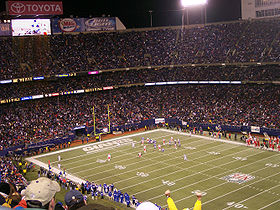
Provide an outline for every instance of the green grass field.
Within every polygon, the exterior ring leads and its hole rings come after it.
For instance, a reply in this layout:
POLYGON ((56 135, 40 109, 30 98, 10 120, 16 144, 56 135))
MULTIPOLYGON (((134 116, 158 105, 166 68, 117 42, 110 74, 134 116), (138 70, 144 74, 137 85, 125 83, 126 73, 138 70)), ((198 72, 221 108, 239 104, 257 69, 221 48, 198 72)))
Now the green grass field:
POLYGON ((223 142, 210 140, 206 137, 191 136, 185 133, 181 133, 169 130, 154 130, 116 138, 98 143, 94 143, 32 157, 28 160, 46 167, 49 159, 54 168, 57 168, 57 157, 60 153, 62 168, 66 168, 67 174, 85 180, 94 181, 101 184, 113 184, 124 193, 126 192, 130 195, 135 194, 140 201, 150 201, 166 208, 166 198, 163 194, 167 189, 171 189, 171 195, 178 209, 192 208, 196 200, 195 191, 199 190, 203 193, 202 202, 203 210, 232 209, 269 209, 273 210, 280 209, 280 153, 262 150, 249 147, 233 142, 223 142), (171 138, 180 139, 182 146, 175 149, 174 144, 162 146, 166 151, 160 152, 145 141, 147 148, 147 153, 143 153, 143 147, 140 143, 141 137, 157 140, 157 144, 161 144, 164 137, 167 141, 171 138), (112 155, 111 162, 107 161, 108 152, 112 155), (187 162, 183 159, 184 153, 188 158, 187 162), (139 152, 143 154, 142 158, 137 157, 139 152), (132 141, 135 141, 135 148, 132 147, 132 141))

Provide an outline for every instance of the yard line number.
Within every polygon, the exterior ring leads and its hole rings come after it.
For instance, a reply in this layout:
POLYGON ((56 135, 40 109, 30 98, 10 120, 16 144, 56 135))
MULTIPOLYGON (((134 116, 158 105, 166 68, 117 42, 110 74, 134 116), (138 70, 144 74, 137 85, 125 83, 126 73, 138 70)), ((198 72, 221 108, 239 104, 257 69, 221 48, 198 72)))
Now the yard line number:
POLYGON ((241 208, 248 209, 248 207, 242 204, 234 202, 228 202, 227 205, 231 207, 233 207, 239 209, 241 208))
POLYGON ((175 185, 175 182, 173 182, 168 180, 164 181, 166 180, 162 180, 162 184, 169 186, 171 186, 175 185))
POLYGON ((148 177, 150 175, 147 173, 141 172, 137 172, 136 175, 142 177, 148 177))

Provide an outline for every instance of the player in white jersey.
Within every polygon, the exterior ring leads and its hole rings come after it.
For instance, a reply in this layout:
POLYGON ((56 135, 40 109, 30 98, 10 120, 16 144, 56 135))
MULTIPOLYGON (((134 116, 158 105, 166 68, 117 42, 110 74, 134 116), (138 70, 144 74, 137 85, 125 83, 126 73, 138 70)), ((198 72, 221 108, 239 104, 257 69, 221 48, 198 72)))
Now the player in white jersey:
POLYGON ((135 144, 136 143, 132 142, 132 148, 135 148, 135 144))
POLYGON ((109 162, 111 159, 111 154, 109 153, 107 158, 109 162))
POLYGON ((62 161, 61 160, 61 156, 59 154, 58 156, 58 162, 62 161))
POLYGON ((165 145, 166 140, 164 138, 163 141, 163 145, 165 145))
POLYGON ((187 161, 187 157, 185 153, 184 156, 184 161, 187 161))
POLYGON ((161 145, 159 143, 158 148, 158 150, 161 151, 161 145))
POLYGON ((59 163, 57 164, 59 169, 61 169, 61 164, 59 163))
POLYGON ((140 151, 138 154, 139 159, 140 158, 142 157, 142 153, 140 151))
POLYGON ((146 145, 144 145, 144 153, 146 153, 146 145))

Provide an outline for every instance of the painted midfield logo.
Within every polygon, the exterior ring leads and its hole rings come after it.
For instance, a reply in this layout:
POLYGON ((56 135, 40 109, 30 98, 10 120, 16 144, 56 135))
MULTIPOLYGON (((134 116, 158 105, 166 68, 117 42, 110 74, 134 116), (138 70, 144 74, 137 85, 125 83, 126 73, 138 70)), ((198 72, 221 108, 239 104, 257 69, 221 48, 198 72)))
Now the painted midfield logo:
POLYGON ((219 179, 225 180, 229 182, 234 183, 242 184, 244 183, 252 180, 256 178, 255 177, 247 174, 237 173, 235 173, 221 178, 219 179))

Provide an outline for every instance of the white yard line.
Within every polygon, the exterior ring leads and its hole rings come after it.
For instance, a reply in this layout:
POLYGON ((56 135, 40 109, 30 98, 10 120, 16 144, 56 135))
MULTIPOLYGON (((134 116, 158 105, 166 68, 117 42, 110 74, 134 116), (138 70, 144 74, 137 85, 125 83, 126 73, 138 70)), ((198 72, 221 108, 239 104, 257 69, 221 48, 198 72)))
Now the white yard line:
MULTIPOLYGON (((230 173, 230 172, 240 168, 247 167, 249 165, 251 165, 257 162, 258 162, 257 160, 256 162, 249 164, 247 164, 244 166, 239 167, 231 170, 227 170, 227 171, 220 174, 214 176, 207 179, 205 179, 203 180, 190 185, 182 187, 172 191, 172 192, 176 192, 177 191, 193 185, 197 185, 195 184, 206 181, 212 178, 215 178, 221 176, 221 175, 226 173, 230 173)), ((228 182, 223 182, 225 183, 222 183, 218 185, 216 185, 210 188, 204 190, 202 190, 206 192, 213 189, 223 185, 228 184, 228 182)), ((174 201, 177 203, 187 199, 193 197, 193 193, 192 195, 185 197, 181 199, 174 201)), ((263 168, 250 172, 250 174, 255 173, 257 172, 265 169, 269 167, 264 167, 266 168, 263 168)), ((158 196, 156 197, 155 197, 151 199, 148 200, 151 200, 155 198, 160 197, 158 196)), ((263 161, 264 159, 260 160, 259 161, 263 161)), ((269 158, 271 158, 270 156, 269 158)))
POLYGON ((260 210, 262 210, 278 202, 280 202, 280 198, 279 200, 277 200, 259 209, 260 210))
MULTIPOLYGON (((214 178, 221 176, 223 174, 225 174, 235 170, 238 169, 249 166, 250 165, 257 163, 255 162, 263 161, 263 160, 271 158, 271 156, 266 158, 265 158, 254 162, 249 164, 244 165, 237 168, 231 169, 233 170, 228 170, 222 173, 218 174, 214 176, 209 177, 211 178, 204 179, 200 181, 190 185, 184 186, 180 188, 174 190, 171 192, 175 192, 177 191, 188 187, 211 179, 214 178)), ((212 170, 214 168, 221 167, 221 166, 229 164, 238 160, 234 160, 226 163, 222 165, 217 166, 210 169, 202 170, 202 171, 192 175, 200 174, 204 174, 202 173, 209 170, 212 170)), ((152 200, 162 196, 161 194, 160 196, 156 196, 152 198, 151 198, 148 200, 152 200)), ((188 198, 189 197, 185 197, 185 198, 175 201, 177 202, 181 202, 179 201, 184 200, 188 198)), ((257 154, 253 154, 253 155, 246 156, 249 157, 256 155, 257 154)), ((227 184, 227 182, 223 183, 221 184, 227 184)), ((205 191, 209 190, 208 188, 207 190, 203 190, 205 191)), ((194 196, 192 195, 193 196, 188 196, 190 197, 194 196)), ((176 181, 178 180, 173 180, 176 181)), ((190 176, 192 176, 191 174, 190 176)), ((215 187, 217 187, 216 185, 215 187)), ((212 186, 211 188, 213 188, 212 186)))
MULTIPOLYGON (((135 169, 132 169, 132 170, 117 174, 113 174, 115 175, 105 177, 105 178, 95 180, 97 181, 105 179, 112 177, 121 175, 127 173, 132 172, 130 171, 135 171, 135 169)), ((112 171, 116 170, 114 169, 111 169, 104 171, 97 173, 96 173, 93 175, 87 176, 83 178, 86 178, 91 177, 96 175, 97 174, 101 174, 105 172, 112 171)), ((151 167, 149 166, 157 165, 157 163, 151 163, 153 164, 149 164, 139 168, 138 169, 146 167, 151 167)), ((175 152, 167 153, 167 152, 163 155, 165 156, 169 156, 171 154, 179 152, 177 151, 173 151, 175 152)), ((138 164, 138 162, 136 162, 132 163, 124 166, 127 166, 125 167, 138 164)), ((150 158, 146 160, 149 161, 157 158, 159 157, 153 157, 155 158, 150 158)), ((124 160, 118 161, 114 163, 112 164, 116 164, 115 163, 130 160, 128 159, 126 160, 124 160)), ((176 158, 168 159, 169 160, 173 160, 178 158, 179 157, 174 157, 176 158)), ((198 141, 196 142, 191 142, 190 144, 195 143, 199 142, 198 141)), ((192 154, 197 153, 199 152, 193 152, 195 153, 190 153, 192 154)), ((222 145, 216 145, 218 146, 214 146, 217 147, 222 145)), ((85 170, 85 171, 89 171, 87 170, 89 169, 85 170)), ((199 140, 202 141, 204 140, 199 140)), ((189 144, 185 144, 188 145, 189 145, 189 144)), ((209 144, 211 144, 210 142, 209 144)), ((151 152, 150 154, 152 154, 151 152)), ((133 159, 135 159, 134 157, 133 159)))
MULTIPOLYGON (((215 139, 208 137, 196 135, 191 135, 188 133, 173 131, 165 129, 158 129, 156 130, 148 131, 130 135, 118 137, 110 140, 106 140, 106 142, 109 142, 117 140, 124 138, 126 138, 143 135, 155 132, 162 131, 176 134, 180 135, 184 135, 190 137, 195 137, 209 140, 218 142, 222 142, 224 143, 237 145, 246 146, 246 144, 245 143, 235 142, 227 140, 215 139)), ((71 148, 58 151, 52 152, 45 154, 39 155, 29 158, 27 158, 27 160, 32 162, 35 164, 45 168, 46 169, 48 169, 48 165, 40 161, 35 159, 36 158, 43 157, 69 151, 79 149, 93 145, 95 145, 103 143, 104 142, 100 142, 96 143, 88 144, 71 148)), ((249 185, 243 187, 231 192, 206 202, 203 204, 206 204, 222 197, 226 196, 226 195, 234 192, 258 182, 279 174, 280 173, 278 173, 262 179, 249 185)), ((71 180, 77 183, 81 183, 86 181, 70 174, 66 174, 67 179, 71 180)), ((57 169, 53 167, 53 169, 52 167, 54 173, 58 173, 61 171, 57 169)), ((273 202, 276 203, 280 200, 273 202)), ((259 161, 255 161, 253 164, 259 161)), ((245 167, 247 165, 245 165, 241 167, 245 167)), ((262 160, 258 160, 260 161, 264 160, 263 158, 262 160)), ((224 164, 225 165, 229 163, 224 164)), ((266 207, 261 208, 262 209, 266 207)), ((233 155, 235 154, 230 154, 233 155)), ((270 158, 272 157, 267 157, 270 158)), ((220 164, 219 167, 221 166, 220 164)))
MULTIPOLYGON (((246 150, 239 151, 239 152, 227 155, 220 158, 215 159, 202 163, 186 168, 179 170, 177 170, 172 173, 163 175, 153 179, 148 180, 144 182, 142 182, 138 184, 124 188, 121 189, 124 189, 129 188, 142 184, 146 182, 148 182, 152 180, 157 179, 161 177, 167 176, 171 174, 176 173, 179 171, 186 170, 186 171, 191 168, 196 167, 200 165, 205 164, 209 162, 212 162, 221 159, 225 158, 225 157, 234 155, 240 153, 250 149, 246 149, 246 150)), ((212 167, 208 169, 195 173, 192 174, 172 181, 177 182, 175 181, 179 181, 188 177, 194 176, 198 174, 202 174, 202 172, 208 171, 218 167, 220 167, 220 165, 218 166, 212 167)), ((164 186, 164 184, 161 184, 143 191, 138 192, 135 194, 140 194, 148 191, 154 189, 158 188, 162 186, 164 186)), ((227 164, 237 161, 238 160, 234 160, 230 162, 227 162, 227 164)), ((256 155, 255 153, 254 155, 256 155)), ((226 165, 225 163, 224 165, 226 165)))
MULTIPOLYGON (((78 158, 90 155, 92 155, 92 153, 95 153, 100 152, 105 150, 103 149, 104 150, 98 149, 92 152, 82 155, 77 156, 70 158, 65 159, 60 162, 64 161, 68 161, 69 160, 78 158)), ((79 160, 68 163, 64 163, 64 165, 80 162, 85 160, 83 159, 84 160, 79 160)), ((173 134, 170 134, 168 135, 163 136, 156 138, 153 139, 158 139, 163 138, 167 136, 171 136, 173 134)), ((118 150, 118 152, 121 151, 123 152, 128 150, 129 151, 132 149, 130 148, 128 149, 118 150)), ((116 148, 120 146, 115 146, 113 147, 108 147, 108 149, 116 148)), ((118 156, 114 156, 117 157, 123 156, 129 153, 125 153, 125 154, 118 156)), ((131 142, 130 142, 126 144, 121 144, 121 146, 129 144, 131 144, 131 142)), ((109 143, 107 141, 103 141, 103 144, 109 143)), ((91 158, 87 158, 89 159, 85 159, 88 160, 93 159, 91 158)), ((140 142, 138 142, 133 141, 137 144, 140 142)), ((73 168, 69 168, 70 171, 73 168)), ((142 146, 138 146, 136 147, 140 147, 142 146)), ((94 159, 96 157, 95 155, 94 159)), ((57 162, 59 161, 54 161, 57 162)))
MULTIPOLYGON (((184 162, 180 162, 180 163, 173 165, 169 165, 165 167, 150 171, 149 172, 150 175, 151 173, 165 169, 169 167, 177 167, 177 165, 179 165, 183 163, 184 162)), ((132 179, 140 177, 136 175, 137 176, 133 176, 129 178, 115 182, 113 183, 127 182, 125 181, 132 179)), ((200 159, 209 155, 205 155, 203 156, 198 157, 200 158, 196 158, 192 160, 190 161, 193 162, 194 162, 194 160, 200 159)), ((190 153, 187 154, 190 155, 197 153, 202 153, 200 152, 205 150, 201 150, 196 152, 190 153)), ((155 165, 159 163, 161 163, 167 165, 165 162, 160 161, 156 161, 155 165)), ((177 170, 177 171, 172 173, 166 174, 164 175, 169 175, 175 173, 179 171, 183 171, 181 170, 177 170)), ((180 158, 181 157, 176 157, 172 159, 168 159, 168 161, 171 160, 180 158)), ((114 176, 118 176, 120 175, 124 173, 121 173, 121 174, 117 174, 114 176)), ((143 168, 142 166, 141 168, 137 168, 137 170, 143 168)), ((185 168, 184 170, 187 169, 189 168, 185 168)), ((204 144, 204 146, 206 145, 208 144, 204 144)), ((216 145, 219 146, 221 145, 216 145)), ((217 146, 213 147, 214 148, 217 146)), ((230 149, 232 149, 231 147, 230 149)), ((133 171, 135 171, 134 169, 133 171)), ((103 179, 105 179, 104 177, 103 179)), ((151 178, 150 180, 152 180, 151 178)))
MULTIPOLYGON (((94 163, 90 163, 82 164, 81 165, 69 168, 68 169, 68 170, 72 170, 73 169, 82 167, 92 165, 90 164, 95 164, 95 161, 94 163)), ((117 156, 113 156, 112 158, 122 157, 123 156, 130 155, 136 152, 125 152, 127 153, 117 156)), ((104 165, 100 165, 102 166, 91 167, 90 170, 93 170, 100 167, 104 167, 104 165)), ((153 138, 155 139, 158 139, 166 137, 166 136, 170 136, 172 135, 168 135, 160 137, 157 138, 153 138)), ((94 156, 94 157, 86 159, 87 161, 92 159, 96 159, 96 156, 94 156)), ((82 170, 76 173, 82 173, 80 172, 88 171, 88 169, 84 170, 82 170)), ((130 159, 125 159, 126 161, 134 159, 135 158, 128 158, 130 159)), ((143 146, 137 146, 138 149, 138 147, 143 149, 143 146)), ((114 162, 115 163, 123 161, 124 160, 122 160, 114 162)), ((131 147, 130 149, 125 149, 124 151, 128 150, 131 151, 131 147)), ((83 160, 78 160, 80 161, 76 161, 76 162, 85 161, 83 160)), ((103 155, 104 158, 104 154, 103 153, 99 156, 103 155)), ((113 148, 109 148, 107 149, 111 149, 113 148)), ((201 139, 200 141, 202 141, 201 139)), ((69 164, 71 164, 70 162, 69 164)), ((107 159, 107 156, 106 157, 107 159)))
POLYGON ((118 140, 125 138, 133 137, 147 134, 159 131, 157 130, 150 130, 152 131, 147 131, 139 133, 128 135, 126 135, 119 137, 104 141, 92 143, 84 145, 74 147, 57 151, 47 153, 35 156, 32 157, 34 158, 38 158, 52 155, 66 152, 74 150, 79 149, 90 146, 95 145, 101 144, 118 140))
MULTIPOLYGON (((78 149, 84 148, 89 146, 101 144, 118 140, 131 137, 145 135, 151 133, 158 132, 159 130, 160 129, 156 130, 147 131, 135 134, 127 135, 115 138, 101 142, 99 142, 83 145, 75 147, 57 151, 51 152, 44 154, 38 155, 31 157, 25 159, 35 164, 48 170, 48 165, 36 159, 37 158, 44 157, 52 155, 59 154, 63 152, 67 152, 78 149)), ((77 183, 81 183, 86 181, 79 178, 80 177, 73 176, 68 173, 67 178, 77 183)), ((54 173, 60 174, 58 173, 62 170, 60 170, 54 167, 52 167, 54 173)), ((163 130, 161 131, 168 132, 168 130, 167 130, 163 130)), ((77 157, 78 156, 74 157, 77 158, 77 157)))
MULTIPOLYGON (((268 191, 280 186, 280 184, 277 185, 272 187, 259 193, 252 196, 248 198, 238 202, 236 203, 242 203, 253 198, 262 194, 268 191)), ((227 207, 222 210, 225 210, 231 208, 231 206, 227 207)))
POLYGON ((207 201, 204 203, 202 204, 204 205, 206 204, 214 201, 221 198, 233 193, 238 191, 242 189, 250 186, 259 182, 267 179, 276 175, 280 174, 280 172, 277 173, 269 176, 268 176, 252 183, 248 185, 246 185, 237 189, 222 195, 215 198, 211 200, 207 201))

